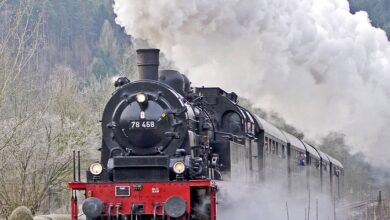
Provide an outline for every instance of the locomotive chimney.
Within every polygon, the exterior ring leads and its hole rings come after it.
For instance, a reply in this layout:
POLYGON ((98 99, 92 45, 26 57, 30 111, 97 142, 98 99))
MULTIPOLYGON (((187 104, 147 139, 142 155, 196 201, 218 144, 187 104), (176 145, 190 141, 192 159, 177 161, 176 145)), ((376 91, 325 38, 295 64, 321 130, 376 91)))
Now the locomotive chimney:
POLYGON ((157 81, 159 77, 158 75, 159 61, 159 49, 138 49, 137 52, 137 62, 139 74, 139 79, 142 80, 144 79, 155 80, 157 81))

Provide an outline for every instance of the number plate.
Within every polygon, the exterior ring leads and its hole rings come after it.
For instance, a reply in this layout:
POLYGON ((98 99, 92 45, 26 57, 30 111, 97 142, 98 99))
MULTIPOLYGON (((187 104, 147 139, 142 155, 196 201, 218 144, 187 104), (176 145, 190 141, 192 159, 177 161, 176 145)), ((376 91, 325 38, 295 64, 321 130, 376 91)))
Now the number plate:
POLYGON ((155 129, 156 127, 156 122, 152 120, 132 120, 134 121, 130 121, 129 128, 130 130, 137 129, 155 129))
POLYGON ((130 187, 128 186, 116 186, 115 189, 115 196, 130 196, 130 187))

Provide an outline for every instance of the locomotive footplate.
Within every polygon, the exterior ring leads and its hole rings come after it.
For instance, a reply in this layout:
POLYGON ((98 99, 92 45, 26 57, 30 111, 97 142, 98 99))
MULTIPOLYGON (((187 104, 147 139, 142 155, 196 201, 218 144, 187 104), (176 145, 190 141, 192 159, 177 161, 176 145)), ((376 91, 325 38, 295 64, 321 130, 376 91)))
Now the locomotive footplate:
MULTIPOLYGON (((102 219, 109 219, 116 216, 119 219, 125 219, 132 216, 148 216, 152 219, 158 216, 164 216, 182 219, 189 219, 198 214, 203 216, 202 219, 216 220, 216 196, 217 186, 215 181, 207 180, 194 180, 192 181, 147 182, 97 183, 85 183, 75 182, 69 183, 69 188, 73 190, 81 190, 85 191, 86 199, 83 203, 83 211, 97 215, 102 219), (196 213, 196 203, 209 204, 209 208, 206 213, 196 213), (100 204, 101 210, 92 210, 88 207, 98 207, 100 204)), ((77 216, 77 213, 72 213, 72 216, 77 216)), ((72 220, 76 220, 77 218, 72 217, 72 220)), ((77 212, 77 210, 72 210, 72 212, 77 212)))

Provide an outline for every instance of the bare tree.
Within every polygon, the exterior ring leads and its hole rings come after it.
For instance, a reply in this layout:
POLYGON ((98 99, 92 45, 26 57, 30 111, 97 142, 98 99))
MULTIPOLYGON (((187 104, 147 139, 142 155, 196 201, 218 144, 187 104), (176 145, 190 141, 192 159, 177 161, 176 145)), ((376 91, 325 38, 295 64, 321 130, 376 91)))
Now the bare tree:
POLYGON ((34 0, 21 0, 16 3, 7 3, 7 0, 3 0, 0 4, 2 9, 1 14, 2 20, 6 21, 3 28, 6 32, 2 35, 0 43, 0 56, 2 57, 0 65, 0 75, 1 79, 0 90, 0 105, 6 97, 7 91, 12 93, 12 84, 26 69, 33 57, 37 52, 42 40, 43 13, 40 10, 37 14, 37 2, 34 0))
MULTIPOLYGON (((2 20, 1 29, 5 30, 0 36, 0 113, 1 117, 8 118, 16 115, 10 115, 12 107, 10 97, 15 97, 15 94, 20 87, 16 84, 20 84, 22 74, 26 72, 31 64, 32 58, 37 54, 39 46, 42 42, 42 11, 37 11, 35 0, 22 0, 15 2, 6 0, 0 0, 0 19, 2 20)), ((29 120, 30 116, 25 114, 19 114, 12 124, 8 124, 9 128, 0 134, 0 151, 9 146, 17 131, 20 126, 29 120)))
MULTIPOLYGON (((9 147, 3 149, 0 153, 0 175, 4 178, 0 178, 0 215, 4 216, 8 216, 12 210, 18 206, 23 205, 28 207, 35 213, 40 210, 42 204, 48 197, 50 190, 65 188, 67 183, 70 179, 70 173, 71 152, 73 148, 78 148, 85 152, 85 146, 95 145, 98 124, 93 120, 91 120, 93 114, 87 114, 89 111, 87 107, 83 105, 83 94, 77 88, 77 81, 71 71, 66 69, 61 69, 58 73, 54 74, 49 84, 51 87, 47 90, 49 91, 44 97, 37 97, 33 100, 39 111, 34 111, 28 119, 16 131, 10 142, 9 147)), ((0 131, 9 127, 13 127, 13 117, 9 120, 2 120, 0 126, 0 131)))
POLYGON ((78 137, 80 133, 78 129, 79 126, 70 121, 65 123, 60 123, 60 118, 50 115, 41 115, 29 121, 23 125, 23 131, 17 134, 16 138, 12 139, 13 146, 3 150, 0 155, 3 165, 0 169, 0 173, 3 178, 0 179, 0 200, 1 208, 0 213, 6 216, 15 208, 20 205, 25 205, 35 212, 39 209, 42 202, 48 196, 47 192, 51 187, 65 184, 69 173, 70 153, 71 146, 83 146, 82 139, 78 137))

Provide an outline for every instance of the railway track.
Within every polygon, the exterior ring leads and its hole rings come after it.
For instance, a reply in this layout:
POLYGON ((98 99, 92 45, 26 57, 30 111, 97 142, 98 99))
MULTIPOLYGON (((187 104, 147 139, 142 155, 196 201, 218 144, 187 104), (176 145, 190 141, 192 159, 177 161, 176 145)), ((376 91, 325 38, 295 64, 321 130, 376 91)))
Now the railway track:
POLYGON ((382 200, 374 199, 370 199, 372 200, 367 200, 355 202, 347 204, 344 205, 338 208, 338 211, 342 213, 347 213, 347 218, 345 219, 354 219, 377 220, 386 220, 390 219, 390 200, 388 199, 382 200))

